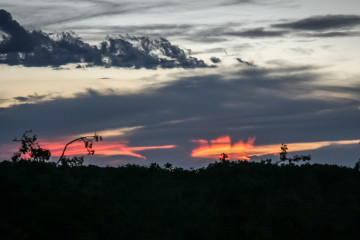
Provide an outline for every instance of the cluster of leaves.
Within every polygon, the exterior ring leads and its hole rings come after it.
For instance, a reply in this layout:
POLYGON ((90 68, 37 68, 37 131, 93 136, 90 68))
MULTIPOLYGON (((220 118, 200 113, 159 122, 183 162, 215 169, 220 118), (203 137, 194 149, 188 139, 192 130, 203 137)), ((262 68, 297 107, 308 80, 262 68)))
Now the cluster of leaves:
POLYGON ((128 165, 115 168, 110 167, 102 168, 90 165, 73 168, 57 167, 55 163, 21 161, 16 163, 6 162, 0 163, 0 187, 2 194, 0 201, 0 230, 2 239, 173 239, 191 239, 195 236, 199 239, 290 239, 331 239, 358 239, 358 228, 360 221, 360 174, 352 169, 338 166, 310 164, 297 165, 287 164, 280 165, 249 162, 244 161, 234 162, 230 161, 213 163, 205 168, 190 170, 165 165, 153 164, 148 167, 135 165, 128 165))

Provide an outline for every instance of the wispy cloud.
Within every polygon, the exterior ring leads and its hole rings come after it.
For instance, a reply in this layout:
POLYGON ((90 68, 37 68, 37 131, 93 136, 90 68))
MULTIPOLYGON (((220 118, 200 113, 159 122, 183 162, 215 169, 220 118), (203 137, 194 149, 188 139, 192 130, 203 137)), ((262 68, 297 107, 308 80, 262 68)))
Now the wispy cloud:
POLYGON ((321 16, 315 16, 302 19, 294 21, 289 21, 284 23, 276 24, 272 24, 273 27, 289 29, 298 30, 322 31, 326 30, 343 29, 348 29, 360 25, 360 15, 323 15, 321 16))
POLYGON ((14 97, 14 101, 15 100, 22 103, 34 103, 48 99, 49 99, 50 95, 39 95, 36 93, 34 93, 34 94, 26 96, 22 96, 14 97))
POLYGON ((275 37, 281 37, 287 33, 287 31, 268 30, 266 30, 262 27, 258 28, 248 29, 237 31, 230 31, 224 32, 224 35, 233 36, 245 37, 250 38, 256 38, 275 37))
POLYGON ((246 61, 240 58, 236 58, 236 60, 240 63, 249 67, 255 67, 256 65, 252 62, 246 61))
MULTIPOLYGON (((114 142, 105 141, 101 142, 97 142, 94 146, 95 153, 98 155, 102 155, 106 156, 117 155, 130 156, 144 159, 148 159, 145 155, 138 153, 143 151, 152 150, 170 149, 176 147, 176 145, 149 146, 129 146, 129 143, 127 141, 119 142, 114 142)), ((42 147, 50 150, 53 157, 57 157, 61 156, 63 149, 63 143, 55 142, 43 142, 42 147)), ((66 153, 68 156, 77 155, 82 155, 87 154, 86 149, 84 149, 83 143, 75 143, 68 147, 66 153)))

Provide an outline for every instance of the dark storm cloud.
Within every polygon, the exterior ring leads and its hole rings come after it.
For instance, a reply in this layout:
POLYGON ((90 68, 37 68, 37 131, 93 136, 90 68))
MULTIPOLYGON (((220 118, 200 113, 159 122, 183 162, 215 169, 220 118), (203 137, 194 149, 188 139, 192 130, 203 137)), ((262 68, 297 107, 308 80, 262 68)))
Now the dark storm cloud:
POLYGON ((325 15, 323 16, 315 16, 303 19, 296 21, 292 21, 284 23, 271 25, 274 27, 290 29, 297 30, 321 31, 336 29, 346 29, 360 25, 360 15, 325 15))
MULTIPOLYGON (((170 159, 177 164, 187 160, 194 145, 188 141, 194 139, 214 139, 219 136, 230 135, 234 141, 256 136, 256 145, 273 143, 349 139, 357 139, 360 134, 358 124, 360 120, 359 99, 360 85, 353 85, 350 89, 345 88, 317 86, 311 84, 324 76, 313 73, 309 66, 275 69, 249 68, 233 73, 218 75, 203 75, 181 78, 158 89, 147 89, 137 94, 117 95, 113 93, 105 95, 94 90, 90 90, 72 99, 61 98, 35 104, 24 104, 0 109, 0 124, 3 128, 1 143, 7 143, 15 136, 21 134, 21 129, 33 129, 42 137, 70 135, 115 128, 143 126, 125 137, 130 143, 139 146, 176 144, 178 148, 167 151, 167 155, 162 159, 170 159), (316 95, 318 91, 325 93, 320 96, 316 95), (344 97, 338 97, 343 93, 344 97)), ((146 153, 150 161, 158 157, 161 151, 146 153)))
POLYGON ((0 30, 10 35, 10 37, 6 36, 2 36, 2 41, 0 45, 0 53, 5 54, 3 53, 18 52, 29 52, 33 50, 32 38, 28 32, 17 22, 13 20, 11 14, 4 10, 0 9, 0 30))
POLYGON ((280 31, 268 30, 264 30, 264 28, 253 28, 255 29, 251 29, 240 31, 229 31, 224 33, 224 35, 233 36, 245 37, 252 38, 256 38, 275 37, 280 37, 287 33, 287 31, 280 31))
POLYGON ((11 65, 38 66, 48 66, 57 67, 71 63, 81 63, 87 66, 121 67, 132 68, 145 68, 154 69, 158 67, 165 68, 172 68, 181 67, 185 68, 208 67, 203 61, 186 55, 185 51, 177 46, 173 45, 165 38, 153 39, 146 37, 140 37, 120 36, 115 38, 110 37, 105 41, 101 42, 101 47, 94 46, 84 42, 73 33, 64 33, 52 35, 45 34, 41 31, 36 31, 28 32, 12 19, 10 14, 2 9, 0 17, 6 20, 1 25, 1 30, 10 35, 9 39, 5 38, 0 45, 1 54, 0 57, 0 63, 11 65))

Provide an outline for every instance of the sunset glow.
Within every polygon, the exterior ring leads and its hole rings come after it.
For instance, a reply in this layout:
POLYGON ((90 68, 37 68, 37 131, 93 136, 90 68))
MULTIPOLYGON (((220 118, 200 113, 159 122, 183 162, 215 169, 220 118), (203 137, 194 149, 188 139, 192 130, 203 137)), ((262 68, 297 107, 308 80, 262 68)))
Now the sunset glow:
MULTIPOLYGON (((331 145, 344 145, 357 144, 359 143, 359 139, 355 140, 351 140, 329 141, 312 142, 292 143, 288 143, 287 146, 289 150, 288 152, 308 151, 330 146, 331 145)), ((280 150, 281 143, 277 144, 263 145, 255 146, 248 152, 248 156, 260 156, 272 154, 275 155, 279 154, 280 150)))
POLYGON ((250 160, 247 153, 250 148, 251 150, 254 146, 255 138, 249 138, 247 142, 241 141, 232 144, 230 136, 222 136, 216 139, 208 141, 200 139, 201 140, 192 140, 191 142, 199 144, 199 147, 193 150, 191 154, 192 157, 201 158, 209 158, 218 159, 221 153, 226 153, 230 159, 237 159, 250 160))
MULTIPOLYGON (((148 159, 145 155, 137 153, 143 151, 148 150, 171 149, 177 147, 176 145, 145 146, 129 146, 127 141, 119 142, 105 142, 93 142, 93 148, 95 151, 95 155, 102 155, 106 156, 117 155, 131 156, 143 159, 148 159)), ((50 150, 52 157, 60 157, 66 142, 62 142, 56 141, 57 142, 39 140, 40 144, 40 147, 50 150)), ((70 145, 69 145, 65 153, 66 156, 81 155, 87 155, 88 153, 85 147, 83 142, 76 142, 70 145)), ((5 158, 9 158, 12 154, 18 150, 18 146, 7 144, 9 145, 3 145, 0 151, 0 157, 5 158)))

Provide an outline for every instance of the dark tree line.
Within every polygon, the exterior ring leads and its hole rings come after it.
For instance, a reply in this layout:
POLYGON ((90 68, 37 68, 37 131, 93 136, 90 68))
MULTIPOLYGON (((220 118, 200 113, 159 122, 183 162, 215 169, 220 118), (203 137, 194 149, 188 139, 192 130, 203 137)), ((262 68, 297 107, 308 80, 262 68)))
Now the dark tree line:
MULTIPOLYGON (((154 162, 148 166, 128 165, 117 167, 78 166, 75 162, 68 168, 35 156, 41 147, 36 142, 36 136, 29 137, 27 132, 20 140, 20 154, 29 154, 30 160, 21 161, 22 155, 15 161, 0 161, 0 239, 30 240, 35 239, 170 239, 292 239, 358 239, 360 219, 360 174, 358 170, 334 165, 306 164, 293 164, 296 157, 288 157, 284 144, 280 158, 282 165, 269 162, 228 161, 225 153, 221 155, 220 161, 199 169, 183 169, 168 163, 162 166, 154 162)), ((79 139, 91 152, 90 142, 79 139)), ((67 158, 64 153, 63 159, 67 158)))
POLYGON ((339 166, 312 164, 284 164, 280 165, 242 161, 226 161, 213 163, 204 168, 190 170, 174 167, 170 164, 161 165, 154 163, 149 166, 127 165, 115 168, 109 167, 103 168, 91 165, 70 168, 58 166, 54 163, 34 161, 0 162, 0 227, 1 239, 177 239, 271 239, 358 239, 358 227, 360 223, 360 174, 353 169, 339 166))

